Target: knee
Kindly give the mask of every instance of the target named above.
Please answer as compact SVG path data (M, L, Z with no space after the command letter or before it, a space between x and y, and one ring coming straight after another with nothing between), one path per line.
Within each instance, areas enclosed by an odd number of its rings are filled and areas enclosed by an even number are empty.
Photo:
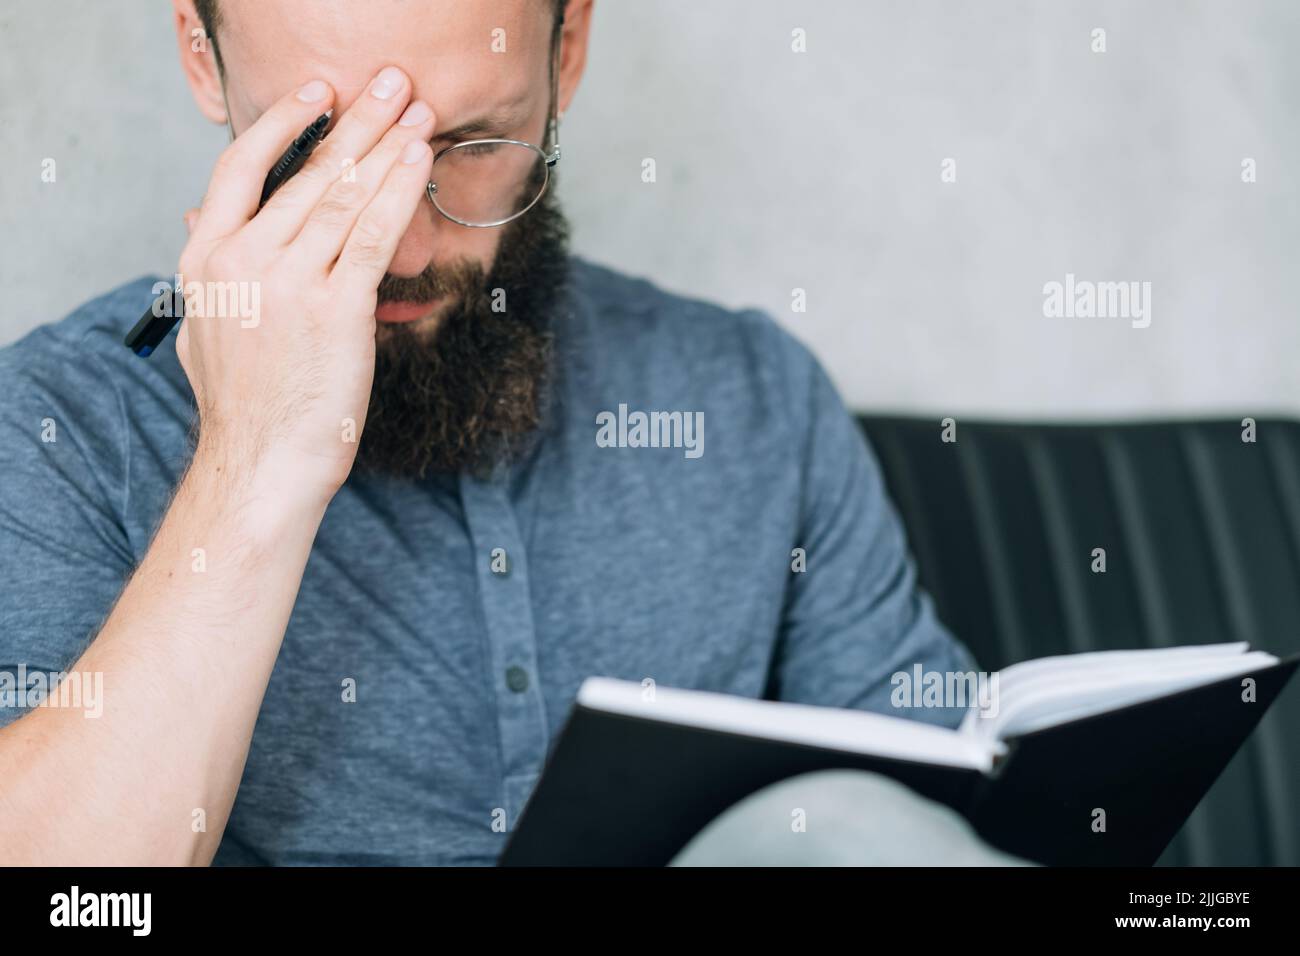
M760 789L726 810L695 836L673 861L673 865L889 865L1003 862L1003 856L982 842L964 819L954 811L881 774L853 769L830 769L800 774Z

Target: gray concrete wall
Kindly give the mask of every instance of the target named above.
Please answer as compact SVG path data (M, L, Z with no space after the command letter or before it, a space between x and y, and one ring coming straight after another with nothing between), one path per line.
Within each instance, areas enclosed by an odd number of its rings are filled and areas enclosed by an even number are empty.
M819 354L852 405L877 410L1047 416L1300 413L1300 314L1295 293L1300 224L1296 171L1300 153L1300 4L1291 0L987 3L837 0L600 0L586 84L565 121L562 184L580 252L679 290L733 304L764 306ZM160 0L7 0L0 8L0 215L0 342L9 341L126 278L172 270L184 234L179 215L198 200L225 134L196 115L177 64L168 5ZM1046 318L1043 287L1069 273L1081 280L1151 282L1150 327L1119 318ZM1106 53L1092 52L1092 30L1106 30ZM940 179L944 159L956 160L956 183ZM41 181L46 158L57 161L57 182ZM791 50L795 29L806 30L806 53ZM656 162L657 182L641 182L646 158ZM1241 181L1245 158L1255 161L1257 182ZM795 288L806 290L807 311L791 309Z

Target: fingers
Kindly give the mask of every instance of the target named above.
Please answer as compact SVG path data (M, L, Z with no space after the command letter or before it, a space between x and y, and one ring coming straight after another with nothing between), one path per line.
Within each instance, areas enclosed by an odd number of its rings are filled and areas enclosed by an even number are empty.
M296 136L333 105L334 90L322 81L312 81L298 90L283 97L264 113L223 152L217 162L209 187L193 229L193 237L199 241L211 241L228 236L244 226L256 213L264 182L270 170Z
M248 229L250 241L260 244L267 243L282 247L295 238L311 212L333 185L349 175L403 113L411 94L410 79L398 68L390 66L380 71L367 89L347 110L297 174L280 188L253 221Z
M373 294L391 262L397 247L423 197L432 164L433 155L428 143L422 140L414 140L407 144L398 161L389 171L381 189L360 214L349 235L331 275L331 281L345 286L358 294Z
M424 142L432 135L435 119L432 109L420 100L411 103L399 121L352 171L350 175L336 180L310 213L301 231L289 248L322 271L329 270L365 208L385 184L389 172L411 142Z

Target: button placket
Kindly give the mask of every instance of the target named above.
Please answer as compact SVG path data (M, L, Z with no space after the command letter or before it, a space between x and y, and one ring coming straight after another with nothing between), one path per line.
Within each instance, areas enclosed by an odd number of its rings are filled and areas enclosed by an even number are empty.
M481 611L486 626L490 685L495 699L502 764L503 796L517 815L522 797L521 782L535 779L544 761L548 744L544 701L537 676L537 653L526 556L511 502L503 484L464 476L461 480L462 504L473 542Z

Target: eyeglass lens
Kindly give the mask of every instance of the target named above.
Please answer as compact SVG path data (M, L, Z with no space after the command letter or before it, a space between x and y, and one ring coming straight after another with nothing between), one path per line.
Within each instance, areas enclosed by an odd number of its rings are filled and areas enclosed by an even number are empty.
M430 197L442 212L456 220L475 225L492 225L519 215L534 203L546 186L549 174L544 155L533 147L513 143L485 141L467 143L450 148L439 156L432 169L431 180L435 185Z

